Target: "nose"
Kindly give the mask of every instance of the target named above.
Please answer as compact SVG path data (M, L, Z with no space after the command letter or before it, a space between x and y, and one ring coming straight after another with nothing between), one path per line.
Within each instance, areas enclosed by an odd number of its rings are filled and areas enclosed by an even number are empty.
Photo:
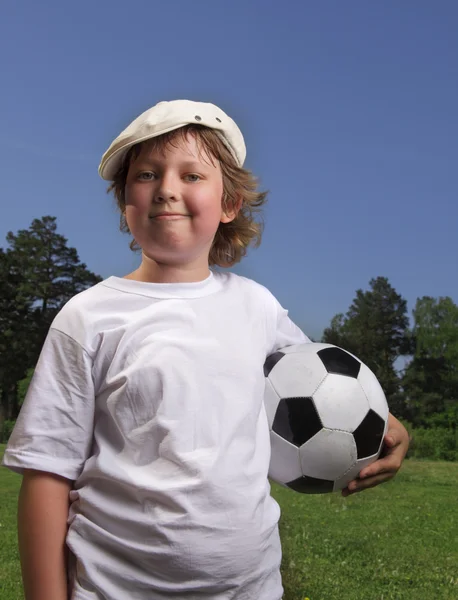
M164 174L161 178L158 186L156 191L154 195L154 201L158 203L162 203L170 201L176 201L178 198L178 189L175 181L172 176Z

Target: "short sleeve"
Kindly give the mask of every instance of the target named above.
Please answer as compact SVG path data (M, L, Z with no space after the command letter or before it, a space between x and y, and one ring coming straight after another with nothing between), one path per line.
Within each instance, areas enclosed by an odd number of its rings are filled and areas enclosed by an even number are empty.
M269 355L284 347L312 342L295 323L290 319L288 311L282 306L274 296L270 294L271 302L271 313L272 331L270 347L267 355Z
M23 405L5 452L2 464L14 471L21 473L26 469L34 469L53 473L72 480L77 479L89 454L92 445L94 416L94 387L92 377L92 359L88 354L77 342L67 335L55 329L51 328L46 339Z

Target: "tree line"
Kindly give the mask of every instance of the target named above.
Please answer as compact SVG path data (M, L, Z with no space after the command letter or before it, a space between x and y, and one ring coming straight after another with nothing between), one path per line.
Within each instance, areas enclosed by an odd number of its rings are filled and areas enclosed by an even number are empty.
M450 297L422 297L417 299L410 325L407 302L391 285L385 276L371 279L368 290L359 289L346 313L336 314L323 334L322 341L345 348L357 356L371 368L383 387L392 413L417 430L437 429L451 431L456 442L456 428L458 417L458 307ZM79 260L77 250L69 246L66 238L57 232L56 217L46 216L34 220L28 229L7 233L7 248L0 248L0 433L5 422L12 424L17 416L46 335L54 316L72 296L102 280Z

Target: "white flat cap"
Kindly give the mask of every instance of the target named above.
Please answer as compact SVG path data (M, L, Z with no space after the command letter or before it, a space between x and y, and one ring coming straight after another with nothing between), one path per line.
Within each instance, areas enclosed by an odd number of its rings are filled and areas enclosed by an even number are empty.
M206 126L216 131L233 156L237 164L242 167L246 156L246 149L242 133L235 122L217 106L210 103L197 102L186 100L173 100L160 102L137 117L111 144L103 156L99 168L99 175L106 180L112 180L120 167L127 152L135 144L150 139L192 123Z

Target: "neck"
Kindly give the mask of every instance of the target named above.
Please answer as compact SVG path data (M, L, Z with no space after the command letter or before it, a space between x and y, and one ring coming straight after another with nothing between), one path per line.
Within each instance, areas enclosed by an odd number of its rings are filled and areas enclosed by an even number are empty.
M189 283L202 281L209 277L210 273L208 265L196 264L177 265L163 264L155 261L142 254L142 263L135 271L125 276L125 278L143 282L158 283Z

